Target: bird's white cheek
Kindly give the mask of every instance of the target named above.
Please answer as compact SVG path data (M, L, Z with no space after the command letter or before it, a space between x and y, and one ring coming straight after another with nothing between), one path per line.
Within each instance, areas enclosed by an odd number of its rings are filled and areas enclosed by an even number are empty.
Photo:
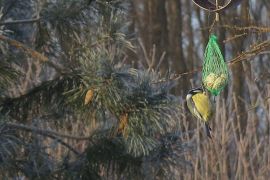
M186 100L189 100L192 96L193 95L189 94L186 96Z

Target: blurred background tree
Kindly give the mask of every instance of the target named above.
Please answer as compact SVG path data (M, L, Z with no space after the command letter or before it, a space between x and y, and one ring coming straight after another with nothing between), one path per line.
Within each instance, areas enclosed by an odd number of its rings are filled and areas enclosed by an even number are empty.
M270 2L263 0L247 0L220 13L220 21L215 24L213 31L218 36L220 45L230 69L231 77L229 85L216 99L215 104L216 113L212 122L214 141L209 141L199 123L185 109L185 97L188 90L201 85L201 67L203 60L203 53L215 15L199 8L191 0L126 0L122 1L114 0L1 0L0 39L1 56L0 71L0 104L1 108L0 141L0 174L4 178L53 179L228 179L269 179L270 126L269 85L269 53L270 47L269 32Z

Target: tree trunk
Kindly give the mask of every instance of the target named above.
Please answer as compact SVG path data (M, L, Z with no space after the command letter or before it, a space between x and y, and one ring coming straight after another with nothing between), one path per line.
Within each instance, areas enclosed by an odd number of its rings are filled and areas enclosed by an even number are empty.
M247 91L246 90L245 76L244 72L243 65L242 63L237 63L232 66L232 73L233 77L232 81L233 83L233 87L232 91L236 98L236 102L235 103L233 107L232 109L236 109L237 121L239 121L240 125L239 133L243 135L245 135L246 130L247 126L247 113L242 113L247 111L246 110L245 106L246 106L245 102L243 102L243 98L244 100L246 96L249 96ZM245 38L238 38L233 45L233 52L232 52L235 56L240 52L244 51ZM241 20L244 20L243 25L247 25L248 21L247 17L249 16L248 13L248 1L244 1L242 4L241 11ZM234 107L234 106L238 106L236 107Z
M133 0L133 8L135 25L134 26L134 30L137 34L138 37L141 41L143 45L148 56L150 57L152 52L153 46L156 46L156 52L155 56L158 60L164 51L166 51L165 45L167 40L166 19L165 4L165 0L150 0L146 1L142 0ZM164 71L168 69L168 61L163 61L161 68ZM141 55L140 60L145 58L142 51ZM146 66L145 60L141 63Z
M178 0L168 0L170 1L166 1L167 22L168 38L168 50L167 48L168 56L168 61L170 62L173 72L182 73L186 72L187 70L187 66L184 58L183 51L183 46L182 48L183 41L182 32L183 28L182 7L182 3ZM188 89L188 82L187 77L182 77L179 81L179 86L175 90L175 94L180 95L182 95L186 93Z

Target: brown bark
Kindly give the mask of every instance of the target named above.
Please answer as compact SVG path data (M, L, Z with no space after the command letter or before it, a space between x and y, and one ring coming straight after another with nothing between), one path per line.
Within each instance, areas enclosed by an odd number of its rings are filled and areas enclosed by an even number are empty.
M184 59L183 53L183 49L182 44L183 44L182 31L183 30L182 23L183 20L181 10L181 2L178 0L172 0L168 1L160 0L151 0L147 1L139 0L133 0L133 6L135 26L134 27L139 39L141 40L147 54L149 57L152 53L152 49L154 45L156 47L155 54L157 64L159 59L164 51L166 52L165 60L161 63L160 70L161 74L165 74L169 71L172 71L176 73L182 73L187 71L187 65ZM188 82L187 77L180 79L178 88L174 90L176 94L182 94L187 91L186 87ZM141 55L140 59L144 57Z
M245 109L246 104L241 100L245 99L245 94L250 93L246 91L245 75L244 73L243 64L241 63L237 63L232 66L232 73L233 77L232 82L233 87L232 91L236 98L236 102L235 106L237 106L238 107L233 107L233 109L236 109L237 119L238 122L239 120L240 126L239 133L243 135L245 134L247 125L247 114L242 112L246 112L246 107ZM233 55L236 55L244 50L244 46L245 40L244 38L238 38L233 45ZM248 1L244 1L241 7L241 19L243 23L243 25L247 25L248 9ZM234 14L231 15L234 16Z
M189 42L187 49L187 53L189 58L188 59L189 63L187 63L188 69L193 69L198 66L198 59L196 62L194 59L194 54L195 54L194 50L195 46L194 41L194 36L192 24L192 13L193 9L191 9L191 3L193 3L189 0L186 0L187 12L187 17L188 19L186 23L187 23L187 32L188 44Z
M146 1L142 0L133 0L133 7L135 26L134 24L134 29L137 34L139 39L141 40L146 51L147 55L150 55L154 44L156 47L156 53L155 55L158 59L164 51L166 51L165 44L166 39L167 41L166 24L165 5L165 1L161 0L150 0ZM169 63L165 62L161 65L164 69L168 69L168 64ZM141 59L145 57L141 56L140 59ZM144 65L146 65L144 61Z
M203 19L208 18L206 14L203 18L201 15L201 8L200 10L197 6L196 9L195 9L198 22L199 22L199 26L201 27L201 37L203 45L206 46L208 39L209 32L208 32L206 27L210 25L205 22L207 21L203 21Z
M181 1L177 0L169 0L171 1L166 1L167 28L168 34L168 46L166 47L170 47L167 49L168 55L168 60L170 63L173 71L178 73L182 73L187 71L187 66L184 58L183 51L183 46L182 48L183 40L182 34L183 28L182 7ZM179 80L179 84L178 88L175 89L175 93L178 94L183 94L187 91L187 87L188 83L187 77L184 77Z

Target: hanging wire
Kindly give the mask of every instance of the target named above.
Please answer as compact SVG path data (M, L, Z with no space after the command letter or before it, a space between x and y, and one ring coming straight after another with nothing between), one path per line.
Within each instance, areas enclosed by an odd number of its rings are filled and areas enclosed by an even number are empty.
M215 13L215 20L214 18L213 22L210 27L209 32L211 34L214 27L217 21L218 23L219 19L219 14L217 10ZM219 5L218 0L216 0L216 9L220 8L219 7Z
M215 19L217 23L219 20L219 13L218 12L215 13L216 15ZM219 7L218 2L218 0L216 0L216 9L220 8Z

